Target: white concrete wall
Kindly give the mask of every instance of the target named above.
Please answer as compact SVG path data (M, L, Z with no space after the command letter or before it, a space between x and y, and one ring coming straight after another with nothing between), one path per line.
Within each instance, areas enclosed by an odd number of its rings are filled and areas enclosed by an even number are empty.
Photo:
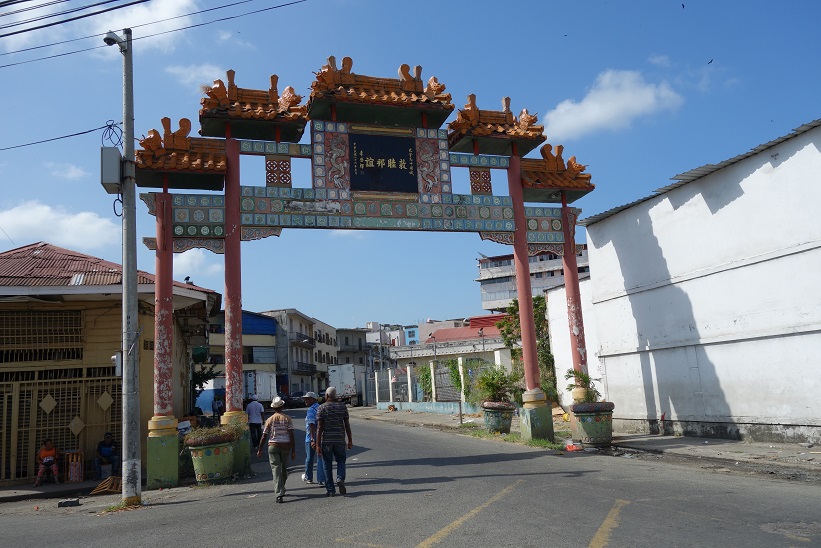
M609 399L617 403L614 418L655 419L665 412L667 419L782 425L821 425L821 357L821 217L818 210L821 203L821 128L816 128L698 180L644 202L588 227L589 254L593 284L594 320L584 325L597 324L598 352L606 374Z

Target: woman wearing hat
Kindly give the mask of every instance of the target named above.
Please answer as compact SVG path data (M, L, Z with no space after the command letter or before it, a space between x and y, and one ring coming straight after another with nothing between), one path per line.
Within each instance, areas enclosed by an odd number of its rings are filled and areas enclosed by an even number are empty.
M277 503L282 503L286 491L285 486L287 475L287 457L289 452L292 460L296 458L293 421L289 416L283 413L285 401L280 397L276 397L271 404L274 414L266 420L258 450L257 456L261 455L263 443L268 438L268 451Z

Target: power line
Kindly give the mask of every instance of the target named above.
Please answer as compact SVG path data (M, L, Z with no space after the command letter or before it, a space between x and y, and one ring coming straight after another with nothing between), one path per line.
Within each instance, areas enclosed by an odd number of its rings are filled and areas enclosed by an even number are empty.
M9 28L23 25L65 15L70 13L74 13L102 5L120 1L122 0L105 0L94 4L72 8L61 11L49 12L32 17L28 19L22 19L1 25L0 28ZM1 16L9 15L16 12L8 12L0 15ZM19 13L24 10L18 10ZM31 10L32 8L25 8Z
M109 8L95 12L51 23L29 28L8 33L0 35L0 38L11 36L31 31L62 24L69 22L120 9L149 1L150 0L135 0L135 1L119 6Z
M71 134L39 141L18 145L2 148L0 148L0 151L4 151L50 142L91 133L95 131L104 130L110 131L112 126L118 126L122 123L115 123L109 122L107 125Z
M61 3L67 2L70 0L53 0L46 3L28 7L4 13L0 14L0 17L22 13L27 11L31 11L42 8ZM4 7L8 7L16 4L23 3L30 0L16 0L14 1L4 2L0 2L0 8Z
M136 40L157 36L168 33L206 25L231 19L238 18L257 13L301 3L308 0L298 0L291 2L224 18L217 19L209 22L176 29L133 39ZM256 1L257 0L243 0L233 3L202 10L183 15L176 16L147 23L131 26L132 29L156 24L182 18L188 17ZM0 69L58 57L100 49L107 46L102 45L53 55L0 65ZM104 36L104 34L95 34L87 36L61 41L49 44L34 46L10 52L0 53L0 57L54 46L97 37Z

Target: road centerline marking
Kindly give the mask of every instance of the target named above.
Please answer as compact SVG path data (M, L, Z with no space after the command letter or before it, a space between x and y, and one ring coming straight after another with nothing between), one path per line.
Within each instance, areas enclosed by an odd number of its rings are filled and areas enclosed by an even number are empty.
M517 485L523 482L523 480L518 480L496 494L481 505L471 510L464 515L438 531L433 535L429 537L419 544L417 548L428 548L433 545L442 541L467 521L486 508L507 495L514 490Z
M590 542L589 548L604 548L609 544L611 532L619 525L619 515L622 507L628 504L631 501L617 499L614 505Z

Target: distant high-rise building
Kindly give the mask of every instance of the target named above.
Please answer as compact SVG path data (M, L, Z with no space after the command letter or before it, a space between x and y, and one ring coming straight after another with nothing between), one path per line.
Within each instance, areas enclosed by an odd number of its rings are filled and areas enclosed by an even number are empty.
M479 258L479 275L476 281L480 283L482 306L484 310L499 312L503 312L517 295L515 268L513 260L514 256L513 254ZM533 296L542 295L545 290L564 284L564 275L562 257L553 253L545 251L529 257L531 289ZM579 278L585 278L590 276L586 244L578 244L577 249L577 259Z

